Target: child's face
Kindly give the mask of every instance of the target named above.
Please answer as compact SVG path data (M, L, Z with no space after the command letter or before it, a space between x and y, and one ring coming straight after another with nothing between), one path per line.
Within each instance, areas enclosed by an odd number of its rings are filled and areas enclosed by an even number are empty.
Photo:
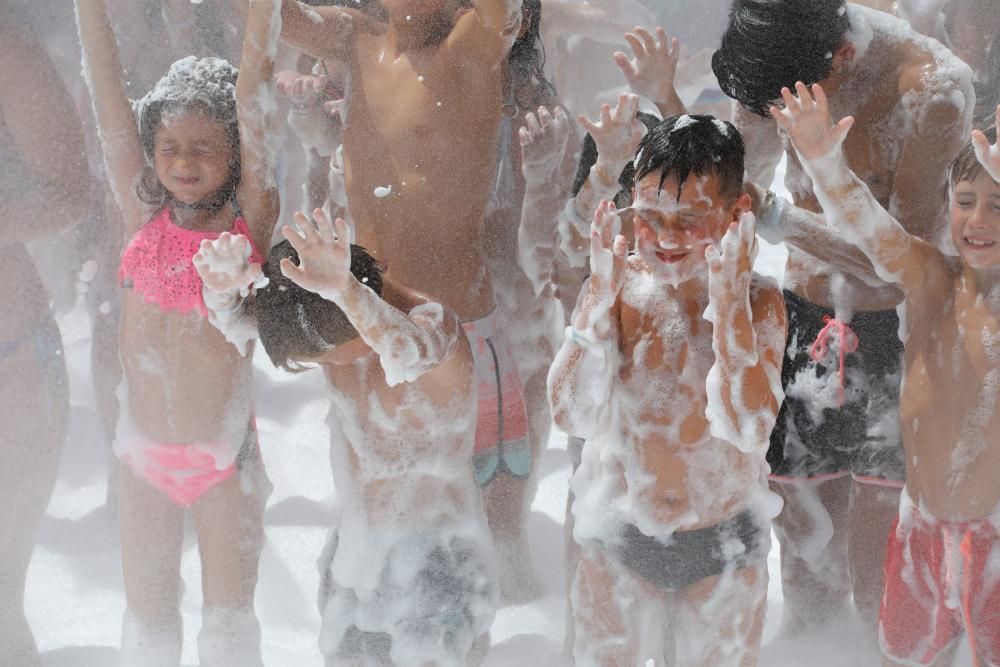
M951 195L950 208L950 223L952 239L963 259L973 269L984 269L1000 265L1000 184L995 183L986 173L981 172L971 181L960 181L955 185Z
M229 179L233 151L224 125L203 113L191 111L165 115L154 140L154 163L157 176L166 189L179 201L190 204L201 201L218 191Z
M636 183L633 205L636 251L655 273L675 284L689 280L703 273L705 265L705 250L708 245L718 243L728 227L739 215L738 205L745 196L729 202L720 194L717 179L713 175L701 176L692 173L687 178L677 198L678 185L676 176L668 176L660 187L661 173L649 173Z

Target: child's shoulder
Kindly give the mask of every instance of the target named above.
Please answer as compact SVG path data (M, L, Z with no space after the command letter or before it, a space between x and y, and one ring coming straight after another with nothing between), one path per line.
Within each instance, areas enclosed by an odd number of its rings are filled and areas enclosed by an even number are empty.
M786 318L785 303L781 288L776 279L753 272L751 278L749 293L754 322L769 319L783 323Z

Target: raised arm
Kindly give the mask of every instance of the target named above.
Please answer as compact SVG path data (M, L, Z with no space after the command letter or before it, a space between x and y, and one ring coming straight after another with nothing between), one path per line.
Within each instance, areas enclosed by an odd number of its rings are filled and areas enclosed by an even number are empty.
M841 147L854 121L849 115L835 125L831 119L825 94L819 85L813 84L812 95L802 82L796 84L797 96L786 88L781 91L786 109L771 108L771 114L789 135L807 173L813 181L816 195L828 219L835 224L847 240L861 249L872 263L879 277L886 282L901 286L905 291L919 287L931 268L943 268L944 259L934 247L909 234L876 200L867 186L848 167Z
M584 285L571 326L567 327L566 337L550 368L547 381L551 410L556 425L567 434L590 439L599 430L609 403L611 388L619 363L619 295L625 279L626 263L626 239L620 235L620 221L613 205L606 201L601 203L595 213L591 234L590 277Z
M127 238L132 236L145 222L146 210L136 194L135 187L146 163L133 109L127 97L122 77L123 70L119 58L117 44L108 18L106 0L76 0L77 20L83 55L84 73L89 87L110 186L123 216Z
M900 152L895 173L889 211L907 231L933 244L946 223L948 175L949 166L967 142L972 126L975 95L971 84L972 71L955 57L949 68L939 63L933 66L913 66L901 77L900 92L908 116L905 121L908 128Z
M541 106L536 114L527 113L525 125L518 131L522 154L522 171L525 181L525 191L518 234L518 254L520 266L532 284L536 295L540 294L549 283L555 255L556 225L562 200L558 195L560 188L561 166L569 137L572 133L565 112L558 106L551 111Z
M36 37L5 15L0 30L0 51L4 64L0 71L0 125L11 145L0 145L0 244L19 243L51 234L79 222L85 213L88 201L89 176L81 125L71 99L54 67Z
M753 285L752 265L756 252L753 215L747 213L725 233L719 248L710 245L706 252L709 269L709 305L704 318L713 323L713 347L715 361L708 374L706 387L708 399L706 413L713 436L728 442L745 452L765 452L784 395L781 386L781 370L786 334L786 314L780 290L774 284L764 287Z
M338 7L311 7L297 0L281 0L281 38L293 46L316 58L335 59L343 60L349 58L355 30L376 30L380 29L375 22L355 10Z
M595 123L580 115L577 120L584 130L590 133L596 144L598 157L580 191L565 206L559 218L560 248L571 266L581 267L586 265L589 248L590 223L601 199L612 200L620 188L618 181L621 172L632 159L646 130L636 116L638 109L638 99L636 95L623 93L619 97L616 107L612 110L608 104L603 105L598 119Z
M237 197L257 246L267 249L278 215L278 192L275 177L277 147L276 104L273 83L273 69L281 26L280 0L253 0L250 4L239 71L235 88L240 138L241 180Z
M423 303L404 313L392 306L355 278L350 270L351 254L347 224L341 218L331 223L322 210L317 208L312 215L317 224L316 228L299 212L295 217L301 233L287 226L281 231L299 254L299 266L287 258L281 261L281 269L285 276L303 288L314 292L338 305L367 344L378 354L389 386L415 381L422 375L443 363L452 353L456 346L461 325L456 316L436 302Z
M507 58L511 47L518 37L522 19L521 6L523 0L470 0L473 11L461 15L447 40L448 49L459 49L464 59L474 58L481 64L493 66Z
M667 34L662 27L656 27L655 36L643 27L636 27L634 31L625 34L625 39L631 47L634 57L630 59L624 52L615 52L614 57L616 63L622 71L632 92L645 97L656 105L663 119L686 113L686 107L677 94L674 83L679 58L680 48L677 38L668 39Z
M1000 183L1000 142L991 145L983 131L977 129L972 132L971 137L977 158L994 181ZM995 128L1000 128L1000 105L996 110L996 121Z

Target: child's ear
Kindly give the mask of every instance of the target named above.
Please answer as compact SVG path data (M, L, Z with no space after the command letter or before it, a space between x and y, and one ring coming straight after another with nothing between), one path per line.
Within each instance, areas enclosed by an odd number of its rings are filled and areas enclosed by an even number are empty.
M752 201L749 193L743 192L736 200L733 206L731 221L738 222L743 213L750 212L752 211Z

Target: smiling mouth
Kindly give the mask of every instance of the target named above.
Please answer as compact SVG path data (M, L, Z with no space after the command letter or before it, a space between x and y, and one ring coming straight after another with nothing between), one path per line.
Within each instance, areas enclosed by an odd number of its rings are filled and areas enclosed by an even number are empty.
M995 246L998 242L984 239L976 239L967 237L963 237L964 243L968 246L979 249L991 248Z
M688 256L690 253L686 250L667 252L658 249L655 253L658 259L665 263L672 264L678 263Z

